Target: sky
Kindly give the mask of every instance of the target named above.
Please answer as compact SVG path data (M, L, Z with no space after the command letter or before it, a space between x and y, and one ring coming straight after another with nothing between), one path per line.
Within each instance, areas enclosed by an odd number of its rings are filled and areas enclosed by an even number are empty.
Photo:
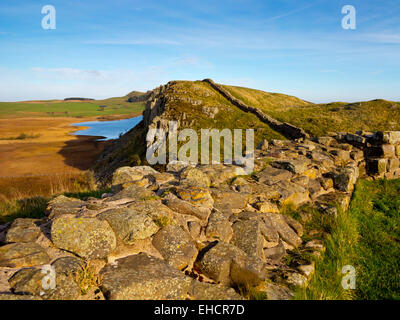
M217 82L288 94L317 103L336 101L354 102L379 98L400 101L400 1L396 0L193 0L41 0L0 0L0 101L15 101L41 99L57 99L74 96L100 99L124 95L133 90L146 91L172 80L199 80L210 78ZM42 29L42 8L46 5L53 5L56 11L56 29ZM346 16L341 12L344 5L352 5L356 10L356 29L342 29L342 19Z

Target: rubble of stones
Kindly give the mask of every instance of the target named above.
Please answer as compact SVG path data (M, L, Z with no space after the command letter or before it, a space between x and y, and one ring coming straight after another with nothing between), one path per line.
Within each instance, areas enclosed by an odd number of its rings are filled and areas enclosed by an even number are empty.
M304 224L283 213L283 209L289 205L295 208L307 204L316 208L323 214L335 216L348 207L355 184L359 176L365 174L366 163L362 146L348 143L349 138L342 134L314 139L300 139L292 141L262 141L255 153L255 173L246 176L242 167L233 165L201 165L193 166L179 162L169 164L163 173L146 166L122 167L113 172L112 193L103 195L102 199L92 198L82 200L58 196L49 202L44 219L18 219L0 227L0 299L204 299L208 300L248 298L244 289L254 288L268 299L291 299L297 286L306 286L314 271L314 261L299 260L295 265L286 263L286 257L301 250L317 257L324 251L323 241L314 239L302 241ZM398 158L399 133L377 133L374 140L397 145L395 152ZM46 268L50 265L55 271L55 287L46 286ZM94 280L82 291L83 280Z

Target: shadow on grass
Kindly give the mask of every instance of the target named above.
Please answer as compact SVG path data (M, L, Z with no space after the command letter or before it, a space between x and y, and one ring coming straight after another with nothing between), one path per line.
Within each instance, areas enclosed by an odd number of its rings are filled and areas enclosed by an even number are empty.
M49 201L56 196L51 197L47 197L35 196L37 197L26 198L18 200L6 201L0 201L0 225L10 222L18 218L30 218L39 219L45 217L45 210ZM102 194L111 192L111 189L104 189L100 190L96 190L83 192L69 192L61 193L67 197L77 198L82 200L86 200L91 197L100 199Z
M34 197L30 198L23 199L6 202L0 202L0 224L4 224L8 222L12 221L18 218L41 218L45 216L45 210L49 199L42 197Z

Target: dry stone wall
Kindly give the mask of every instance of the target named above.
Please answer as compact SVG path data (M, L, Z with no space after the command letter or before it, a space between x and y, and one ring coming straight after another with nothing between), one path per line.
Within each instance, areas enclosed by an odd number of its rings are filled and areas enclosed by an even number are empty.
M284 135L289 137L293 139L304 138L309 138L309 136L303 129L286 122L284 123L277 120L269 116L263 112L259 109L245 104L241 101L233 96L226 90L221 86L217 84L211 79L202 80L208 83L216 90L234 105L246 112L250 112L254 114L262 121L266 123L274 129L278 131Z
M400 178L400 131L379 131L374 133L358 131L356 134L344 133L339 133L337 137L339 140L358 147L362 150L364 155L367 174L375 178L396 179Z

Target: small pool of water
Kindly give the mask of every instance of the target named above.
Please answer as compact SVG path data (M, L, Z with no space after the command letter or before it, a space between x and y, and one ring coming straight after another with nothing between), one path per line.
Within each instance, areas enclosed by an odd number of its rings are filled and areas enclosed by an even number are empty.
M142 120L143 116L139 116L133 118L120 120L106 121L95 121L79 123L72 124L71 126L84 127L89 127L86 129L77 131L72 134L74 135L96 136L105 137L98 140L102 141L114 139L118 139L120 135L125 133L137 125Z

